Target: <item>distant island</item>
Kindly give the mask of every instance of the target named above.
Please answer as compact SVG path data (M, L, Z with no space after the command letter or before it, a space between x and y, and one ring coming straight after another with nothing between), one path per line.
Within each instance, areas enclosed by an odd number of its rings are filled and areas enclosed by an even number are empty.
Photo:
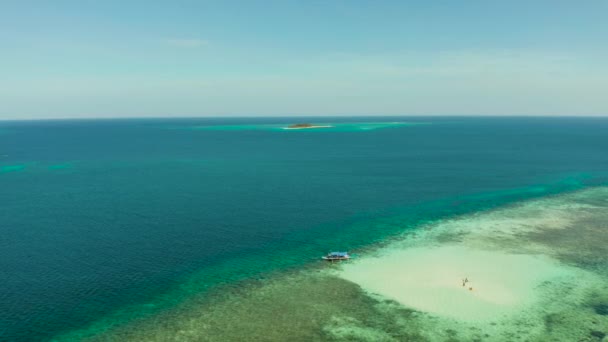
M320 128L324 128L333 127L329 125L320 125L308 123L295 123L297 124L292 124L284 128L287 129L307 129Z

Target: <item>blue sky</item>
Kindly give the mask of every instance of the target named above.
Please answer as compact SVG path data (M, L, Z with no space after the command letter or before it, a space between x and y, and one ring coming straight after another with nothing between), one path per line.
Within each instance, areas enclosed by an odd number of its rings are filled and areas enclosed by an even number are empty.
M357 1L225 1L52 1L4 0L0 5L0 119L75 117L345 115L608 115L608 1Z

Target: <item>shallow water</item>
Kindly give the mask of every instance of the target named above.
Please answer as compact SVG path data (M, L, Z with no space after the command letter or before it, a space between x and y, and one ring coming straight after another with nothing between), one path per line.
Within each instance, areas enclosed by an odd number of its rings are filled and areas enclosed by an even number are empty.
M0 127L11 134L0 135L0 202L3 213L0 269L9 279L0 283L0 339L19 340L106 338L119 331L130 335L132 327L156 321L154 331L170 323L157 319L176 315L195 303L221 303L223 293L253 293L246 289L268 283L284 286L274 281L287 273L299 280L296 270L314 268L318 257L330 249L350 249L360 257L405 231L418 232L427 223L499 207L506 204L603 184L608 163L608 119L540 119L404 118L398 121L429 124L395 126L385 129L328 131L222 130L171 129L178 127L275 125L302 119L280 119L130 120L26 122L1 122ZM365 316L384 309L411 312L394 303L369 299L356 286L334 277L326 286L351 289L348 295L358 299L350 303L330 301L322 310L332 325L327 328L315 320L307 323L322 330L299 329L316 338L346 338L355 331L382 339L408 321L392 323ZM577 267L585 263L600 269L602 260L564 250L551 256ZM337 307L361 312L352 319L331 318ZM331 119L324 121L357 126L366 120ZM286 327L292 314L289 305L283 307ZM252 332L266 323L250 321ZM553 239L538 232L529 239ZM395 118L375 119L367 122L395 122ZM238 320L226 312L222 320ZM568 236L557 239L567 247ZM446 241L459 237L446 235L440 238ZM210 330L223 331L210 323ZM602 302L594 306L602 313Z
M498 341L511 339L553 341L593 340L608 330L608 320L596 309L604 304L608 294L608 260L605 249L608 239L608 187L600 187L573 193L520 203L491 211L443 221L423 227L424 232L416 237L407 237L379 250L364 260L347 265L341 275L354 281L370 291L398 300L408 307L419 308L458 332L463 341L478 338L466 333L469 329L486 333L493 332L481 340ZM380 272L366 264L378 260L386 272ZM469 281L464 288L458 283L462 277L468 277ZM386 284L400 284L405 287L396 290ZM438 336L429 335L430 340L435 340ZM442 257L446 262L433 261ZM469 286L475 291L466 291ZM406 293L400 290L410 288Z
M323 121L313 123L316 127L304 129L288 129L291 123L242 125L219 125L197 126L183 127L180 129L203 130L237 131L258 130L287 131L291 133L296 132L351 132L375 130L380 129L405 127L409 126L431 124L427 122L402 122L398 121L384 122L333 122L322 119Z
M578 241L594 238L599 246L608 242L605 225L608 203L589 207L588 203L598 199L608 199L608 188L598 188L549 198L524 202L488 211L430 223L420 228L425 232L395 237L389 245L369 250L367 255L348 263L338 264L319 264L315 267L288 273L278 273L267 279L246 282L237 287L226 287L211 295L194 297L189 301L162 314L95 336L91 341L142 341L196 340L211 341L264 340L273 341L401 341L405 340L428 341L500 341L511 340L534 341L599 341L608 328L608 317L604 309L608 304L608 276L591 267L573 266L552 257L563 251L561 245L526 238L539 232L559 232L575 229L591 217L597 220L592 229L605 229L600 233L578 237ZM489 262L499 262L504 255L525 260L524 264L511 264L522 268L509 270L521 277L512 285L522 287L513 292L522 303L516 303L515 309L479 319L468 317L467 302L459 302L464 307L459 318L457 310L448 315L410 307L382 294L377 294L342 277L348 269L359 270L357 276L382 283L394 282L401 266L405 272L414 271L409 263L429 263L428 258L444 257L448 262L449 255L425 254L435 248L447 248L448 254L453 253L456 264L463 250L454 249L454 240L439 242L438 237L452 233L456 226L461 232L460 246L477 246L477 242L484 241ZM392 272L371 273L365 264L376 258L396 257L400 253L410 253L401 265L394 263ZM512 244L485 240L497 229L519 241L519 252L538 250L534 255L544 260L537 265L522 254L513 253ZM569 220L567 225L548 223L542 218L556 213ZM484 282L472 272L470 281L483 292ZM500 271L492 270L492 276L502 281L514 280ZM587 255L597 254L605 258L601 250L588 247ZM459 279L455 279L455 289L460 290ZM587 212L586 218L580 219L581 210ZM512 302L496 304L510 306ZM542 267L546 270L536 274Z

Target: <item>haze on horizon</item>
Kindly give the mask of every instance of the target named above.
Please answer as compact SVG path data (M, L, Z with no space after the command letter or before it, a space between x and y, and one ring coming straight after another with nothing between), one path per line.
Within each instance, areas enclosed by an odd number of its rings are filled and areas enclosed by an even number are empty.
M352 115L608 115L608 20L608 2L603 0L575 1L389 1L128 1L89 2L60 0L56 1L4 1L0 13L0 119L88 118L93 117Z

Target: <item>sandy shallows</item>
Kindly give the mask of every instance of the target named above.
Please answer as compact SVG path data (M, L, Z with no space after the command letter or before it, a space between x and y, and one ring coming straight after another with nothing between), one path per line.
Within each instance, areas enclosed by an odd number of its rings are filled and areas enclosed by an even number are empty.
M345 265L341 277L358 284L368 291L393 299L409 307L425 312L466 321L493 320L533 304L538 300L537 287L545 282L571 277L569 267L560 266L547 258L538 256L509 254L497 251L476 250L460 246L450 245L434 247L401 249L394 249L378 257L364 259L356 263ZM463 281L466 277L468 281L463 287Z
M525 202L493 210L429 223L366 252L346 263L324 263L318 260L318 266L280 274L263 279L217 289L214 294L195 296L176 307L131 323L72 332L60 337L56 341L90 341L94 342L137 341L405 341L499 342L510 341L608 341L608 191L605 187ZM471 281L462 287L462 279L466 277Z
M608 291L607 272L608 218L608 187L598 187L593 189L520 203L498 209L429 224L362 257L343 264L335 275L358 285L374 298L393 300L421 314L416 318L425 337L432 341L447 340L443 333L450 333L451 340L516 341L597 341L608 337L608 316L604 311ZM470 281L463 286L461 281L466 277Z

